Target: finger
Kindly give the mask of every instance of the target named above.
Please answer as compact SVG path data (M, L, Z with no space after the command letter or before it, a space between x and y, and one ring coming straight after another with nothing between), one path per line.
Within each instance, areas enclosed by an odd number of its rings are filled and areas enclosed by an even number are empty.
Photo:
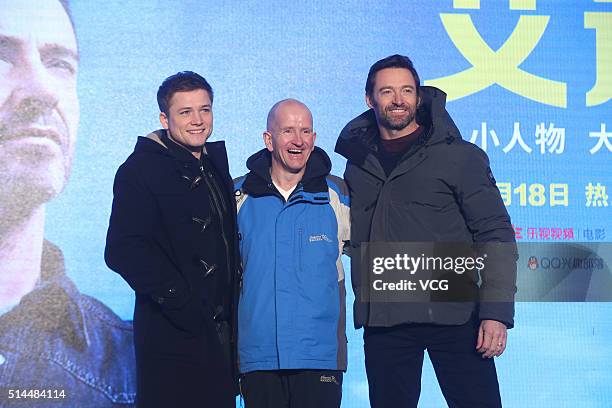
M478 334L477 339L476 349L479 350L482 346L484 338L484 331L482 325L483 324L481 324L478 330Z
M483 358L490 358L494 357L501 347L504 345L506 332L503 330L498 330L496 326L492 329L490 328L485 331L485 339L483 347L487 349L483 351Z
M494 336L493 334L491 346L487 353L485 353L485 357L491 358L495 356L498 356L498 352L501 350L504 345L503 339L501 335L497 332Z
M486 355L492 347L493 336L492 335L489 331L482 331L484 332L483 337L483 342L480 349L479 350L480 352L486 354L482 356L484 357L490 357Z
M498 357L502 355L506 348L507 342L507 338L504 334L504 336L501 336L498 342L498 347L496 352L496 356Z
M487 349L483 354L483 358L492 358L495 354L497 352L498 346L497 347L498 342L496 338L492 336L492 341Z

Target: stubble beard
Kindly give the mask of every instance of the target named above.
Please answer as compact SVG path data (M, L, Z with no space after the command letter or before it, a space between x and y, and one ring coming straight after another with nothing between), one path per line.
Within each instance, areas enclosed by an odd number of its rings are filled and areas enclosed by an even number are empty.
M67 182L69 176L71 164L67 157L55 157L48 160L33 159L30 155L22 156L12 149L7 151L2 148L6 147L0 144L0 167L3 171L0 175L0 229L5 230L13 225L19 224L24 219L28 217L37 208L51 200L61 193Z
M400 131L406 128L414 121L416 116L415 112L410 106L406 107L407 111L407 115L404 117L395 119L389 116L386 107L381 113L378 119L380 125L385 128L391 130L396 131ZM394 106L389 108L390 109L398 106Z

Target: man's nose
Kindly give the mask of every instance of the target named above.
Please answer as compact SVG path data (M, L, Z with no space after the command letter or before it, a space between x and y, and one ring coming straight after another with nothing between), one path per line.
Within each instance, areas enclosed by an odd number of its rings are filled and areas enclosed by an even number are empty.
M13 95L16 116L15 120L26 124L36 120L40 116L50 111L56 107L58 103L57 97L53 89L53 79L48 75L47 70L39 60L32 62L29 61L21 66L16 73L18 77L18 84L14 90Z
M195 110L191 118L192 119L191 122L193 125L199 125L203 123L203 116L201 112L197 110Z
M401 105L402 103L402 98L400 93L398 92L394 92L393 95L393 103L397 105Z
M303 144L304 140L303 136L301 132L295 132L293 137L292 140L293 144L297 145L295 146L300 146Z

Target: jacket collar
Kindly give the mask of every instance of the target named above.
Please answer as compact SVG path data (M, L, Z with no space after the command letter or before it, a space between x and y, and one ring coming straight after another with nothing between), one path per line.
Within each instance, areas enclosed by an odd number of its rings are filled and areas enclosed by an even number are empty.
M270 171L272 160L271 154L268 150L264 148L251 156L247 161L247 167L250 171L247 175L243 185L245 192L253 196L257 196L274 194L274 190L271 188L272 182ZM327 191L327 184L325 179L331 170L331 161L328 155L320 148L315 146L307 162L304 175L296 190L300 188L307 193L315 193Z
M144 152L168 155L183 163L196 163L199 161L188 151L169 139L166 129L160 129L150 133L145 137L139 137L134 150L135 153ZM224 141L217 141L215 142L206 142L202 157L210 160L216 169L220 171L224 178L229 178L229 171L227 153Z
M421 104L417 111L417 121L420 125L428 127L429 131L424 132L419 142L427 146L442 142L451 143L455 139L461 139L460 132L445 108L446 100L446 94L438 88L427 86L420 87ZM375 115L373 110L369 109L350 121L342 130L335 146L335 151L349 160L362 165L369 154L377 150L377 141L379 134Z
M85 316L84 305L80 300L82 296L74 284L65 274L64 258L60 249L45 239L43 248L41 279L33 290L21 299L20 303L14 308L0 317L1 326L0 338L19 339L18 347L36 349L45 345L40 342L40 336L34 336L33 333L40 332L59 335L65 343L78 350L83 350L90 344L84 317ZM20 333L30 333L23 338ZM18 333L14 333L15 328L20 328Z

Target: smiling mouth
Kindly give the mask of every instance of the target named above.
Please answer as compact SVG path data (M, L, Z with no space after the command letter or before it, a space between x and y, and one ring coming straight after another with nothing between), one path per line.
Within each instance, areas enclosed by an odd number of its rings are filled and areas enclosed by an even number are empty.
M292 156L296 156L301 155L303 151L300 149L288 149L288 153Z
M191 134L195 135L202 134L204 133L206 129L200 129L196 130L187 130L188 133Z

